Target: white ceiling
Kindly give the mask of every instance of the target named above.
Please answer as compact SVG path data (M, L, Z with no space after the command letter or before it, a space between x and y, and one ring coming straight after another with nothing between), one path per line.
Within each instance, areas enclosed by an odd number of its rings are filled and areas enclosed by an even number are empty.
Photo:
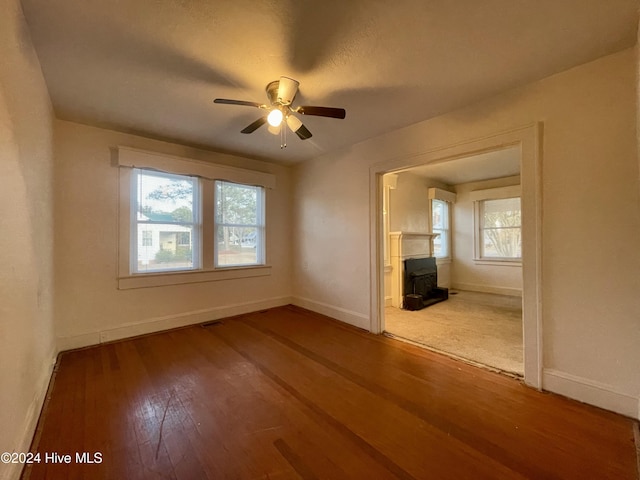
M632 46L636 42L637 0L348 0L21 0L58 119L64 119L286 164L304 160L458 108L483 98ZM287 148L281 151L279 138L269 134L264 127L248 136L239 131L262 114L254 108L212 104L214 97L266 102L265 85L283 75L293 77L302 83L295 104L343 107L348 111L346 120L307 116L302 119L314 136L305 142L290 134Z
M411 168L404 171L452 186L472 182L520 175L520 147L511 147L502 149L453 160L439 162Z

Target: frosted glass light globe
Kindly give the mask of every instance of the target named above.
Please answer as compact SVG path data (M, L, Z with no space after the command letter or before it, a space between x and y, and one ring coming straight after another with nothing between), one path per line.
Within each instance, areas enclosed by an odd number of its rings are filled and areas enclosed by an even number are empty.
M283 119L283 115L281 111L278 109L273 109L268 115L267 120L269 124L270 125L274 127L278 127L281 123Z

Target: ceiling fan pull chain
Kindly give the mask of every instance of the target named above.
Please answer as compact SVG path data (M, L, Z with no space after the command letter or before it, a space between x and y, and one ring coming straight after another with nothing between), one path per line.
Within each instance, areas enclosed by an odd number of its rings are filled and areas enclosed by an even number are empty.
M281 135L281 149L282 149L286 148L287 144L286 143L286 131L287 129L283 127L280 131Z

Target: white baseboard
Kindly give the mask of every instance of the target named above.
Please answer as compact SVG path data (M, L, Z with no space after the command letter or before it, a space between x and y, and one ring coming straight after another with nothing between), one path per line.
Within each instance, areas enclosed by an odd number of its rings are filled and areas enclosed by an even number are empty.
M573 399L624 415L636 419L640 420L640 398L632 395L617 391L614 387L588 379L576 376L563 372L551 369L543 369L542 386L544 390L560 394Z
M339 307L305 298L301 297L293 297L292 302L294 305L334 318L348 324L365 330L370 331L371 327L371 319L366 315Z
M280 306L292 304L292 297L284 296L261 300L222 306L142 320L138 322L127 323L114 328L64 337L58 337L58 350L62 351L84 347L161 331L205 322Z
M392 306L392 302L393 300L391 296L387 296L389 297L385 297L385 307Z
M451 288L453 289L486 293L490 293L503 295L514 296L522 297L522 289L508 287L492 286L484 285L480 284L462 283L456 283L458 282L452 284Z
M50 352L42 367L42 372L36 383L36 390L33 398L26 412L21 429L21 433L14 444L13 452L28 452L36 430L37 425L45 400L56 359L55 352ZM5 480L15 480L19 479L24 465L8 463L10 464L0 464L0 479Z

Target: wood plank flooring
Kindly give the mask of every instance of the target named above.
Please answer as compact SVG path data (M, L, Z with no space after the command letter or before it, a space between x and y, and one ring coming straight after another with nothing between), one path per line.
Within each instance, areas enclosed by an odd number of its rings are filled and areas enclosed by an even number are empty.
M551 394L537 392L510 378L483 370L386 337L372 335L299 308L288 306L236 317L208 327L196 326L62 354L50 400L41 420L34 452L40 452L43 460L24 469L23 479L456 479L638 479L632 420ZM44 463L44 453L72 454L71 464ZM76 463L75 452L101 453L102 463Z

